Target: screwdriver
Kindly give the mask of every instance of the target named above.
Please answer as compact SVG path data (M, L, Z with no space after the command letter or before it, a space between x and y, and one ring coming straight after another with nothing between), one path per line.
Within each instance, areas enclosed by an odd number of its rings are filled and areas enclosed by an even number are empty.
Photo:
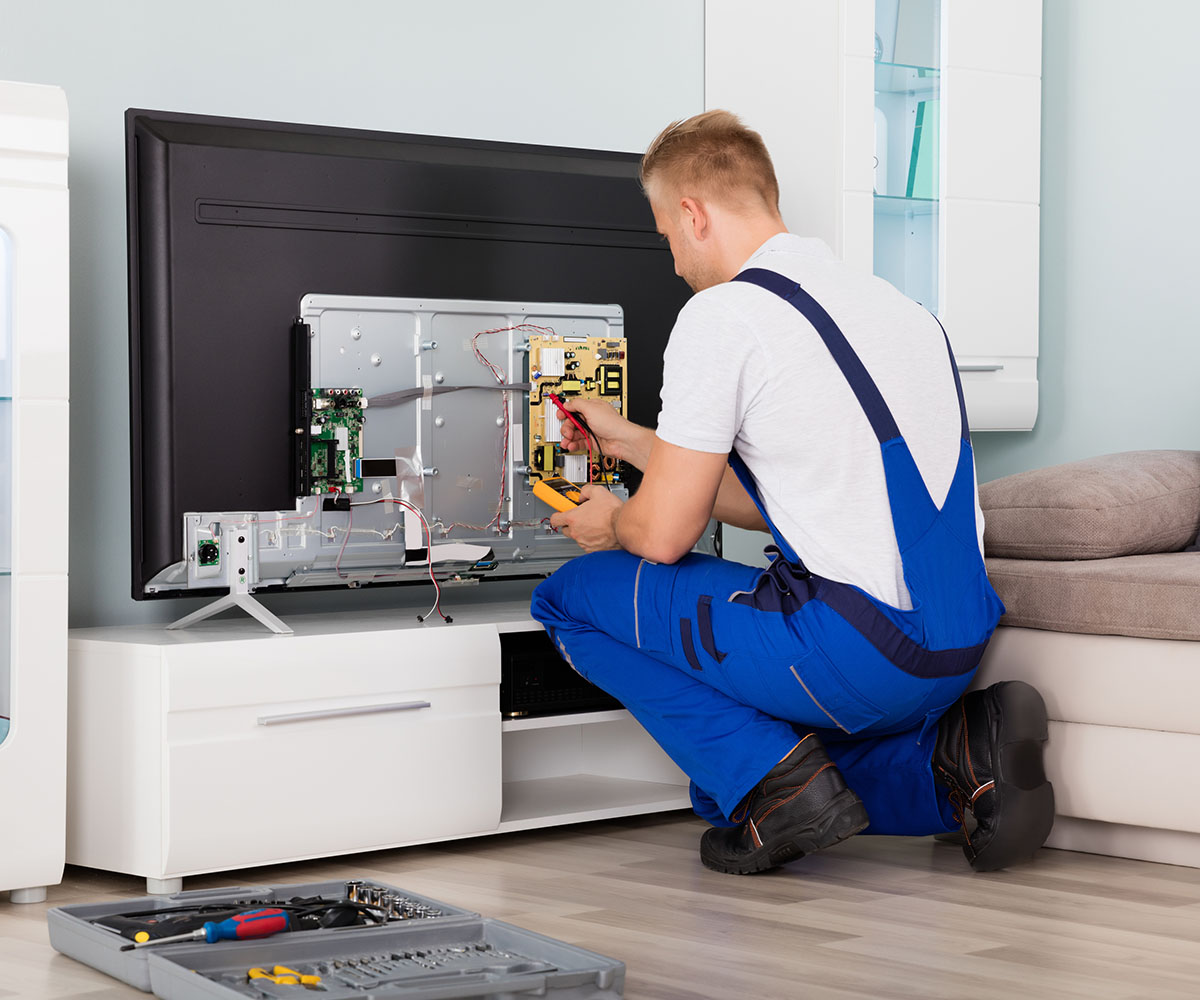
M204 940L211 944L221 940L243 940L267 937L291 928L291 920L287 911L273 907L247 911L218 922L208 920L203 927L192 932L140 942L122 947L122 951L173 942Z

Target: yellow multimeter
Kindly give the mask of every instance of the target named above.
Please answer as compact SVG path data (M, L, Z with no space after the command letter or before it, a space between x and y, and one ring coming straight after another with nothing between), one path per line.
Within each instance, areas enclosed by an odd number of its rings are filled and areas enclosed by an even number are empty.
M575 484L559 476L553 476L538 480L533 485L533 495L558 511L568 511L577 507L584 499L580 490Z

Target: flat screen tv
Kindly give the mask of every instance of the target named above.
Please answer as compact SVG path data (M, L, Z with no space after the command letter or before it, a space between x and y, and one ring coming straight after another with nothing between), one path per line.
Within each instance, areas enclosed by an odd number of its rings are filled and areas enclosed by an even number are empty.
M213 512L237 512L265 528L248 536L262 548L254 589L416 582L433 563L433 544L463 542L468 568L489 575L541 575L575 551L567 539L552 539L526 492L544 463L564 460L541 438L551 423L550 402L543 414L529 344L542 335L564 386L579 385L575 347L586 344L596 391L614 391L631 420L652 426L657 415L663 349L677 313L688 296L637 182L637 154L131 110L126 113L131 383L132 594L135 599L227 592L233 577L197 571L241 556L222 546ZM375 437L352 451L356 415L336 393L357 393ZM351 497L407 497L405 510L385 504L348 507ZM316 560L290 565L289 546L316 545ZM459 511L483 511L477 523L445 527ZM399 431L384 439L385 412ZM338 384L316 386L318 369ZM379 556L386 543L403 555ZM430 496L452 514L429 509Z

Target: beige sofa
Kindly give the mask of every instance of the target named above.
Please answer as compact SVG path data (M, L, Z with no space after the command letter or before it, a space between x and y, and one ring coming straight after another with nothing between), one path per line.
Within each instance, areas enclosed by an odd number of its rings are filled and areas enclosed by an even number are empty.
M1056 790L1057 817L1047 846L1200 867L1200 664L1200 551L1184 551L1200 534L1200 451L1127 452L1008 477L980 486L980 500L986 516L985 546L989 576L1008 608L977 676L978 687L1003 679L1024 679L1042 691L1051 718L1046 767Z

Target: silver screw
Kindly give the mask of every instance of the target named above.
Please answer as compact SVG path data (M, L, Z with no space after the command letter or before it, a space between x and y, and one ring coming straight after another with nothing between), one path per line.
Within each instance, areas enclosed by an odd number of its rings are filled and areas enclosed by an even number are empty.
M435 340L431 340L429 341L425 341L421 343L421 350L435 350L438 346L438 342Z
M443 383L445 378L444 373L440 372L436 372L434 376L434 381L438 383Z
M351 328L350 334L351 338L358 341L361 337L361 329L357 327Z
M496 425L502 427L504 424L504 417L500 416L496 418Z
M381 356L378 354L373 354L370 359L371 364L374 366L378 366L381 364L382 360Z
M382 484L378 482L374 482L372 486L372 492L377 493L382 493Z
M428 476L430 477L438 475L439 471L437 467L424 467L422 471L424 476Z
M434 423L435 427L443 427L445 424L445 418L441 416L435 417Z

